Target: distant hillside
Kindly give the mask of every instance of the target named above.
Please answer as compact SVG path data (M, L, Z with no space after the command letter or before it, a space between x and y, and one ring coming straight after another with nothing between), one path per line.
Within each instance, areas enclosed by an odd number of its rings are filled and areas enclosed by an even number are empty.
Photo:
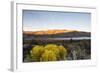
M44 31L23 31L24 34L33 35L31 34L38 35L46 35L59 34L64 33L73 32L77 30L42 30ZM79 31L77 31L77 32L78 32Z
M32 31L23 31L23 34L26 36L30 36L39 37L43 38L41 37L46 38L47 36L47 38L51 37L49 38L53 37L60 38L61 36L61 38L65 37L63 38L72 37L90 37L91 36L90 32L85 32L73 30L49 30L45 31L34 31L36 32Z

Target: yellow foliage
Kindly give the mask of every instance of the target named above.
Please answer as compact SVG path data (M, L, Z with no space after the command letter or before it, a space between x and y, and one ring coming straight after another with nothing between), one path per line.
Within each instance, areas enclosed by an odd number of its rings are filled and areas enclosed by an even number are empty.
M67 49L65 48L61 45L60 44L59 49L60 53L59 51L60 59L64 59L65 61L67 54Z
M41 61L56 61L57 60L56 55L53 51L48 50L44 50L46 51L42 54Z
M67 49L63 47L65 46L60 45L60 46L53 44L47 44L47 45L43 47L44 46L38 45L36 45L36 46L32 48L31 53L32 59L35 61L54 61L61 60L65 60L67 55Z
M42 54L44 51L44 47L42 46L36 45L38 46L33 47L31 51L31 55L35 62L36 61L40 61L40 58Z
M44 47L47 51L48 50L53 51L56 55L56 57L59 57L59 50L57 45L53 44L49 44Z

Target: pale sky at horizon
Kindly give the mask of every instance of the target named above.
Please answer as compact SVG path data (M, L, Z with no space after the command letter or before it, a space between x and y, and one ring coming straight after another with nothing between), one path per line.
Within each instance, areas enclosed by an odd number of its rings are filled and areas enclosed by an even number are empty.
M42 30L57 29L68 29L75 30L84 31L91 32L91 15L90 13L74 12L64 12L48 11L32 10L23 10L23 30L26 31L37 31Z

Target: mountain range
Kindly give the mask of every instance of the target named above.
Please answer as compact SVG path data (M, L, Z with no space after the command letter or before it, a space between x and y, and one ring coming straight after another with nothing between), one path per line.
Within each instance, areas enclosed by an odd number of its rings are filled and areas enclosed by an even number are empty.
M68 30L62 29L64 30L48 30L36 31L25 31L22 33L32 35L32 34L37 35L49 35L56 34L65 33L72 32L76 32L74 31L79 32L75 30Z
M64 29L62 30L50 30L36 31L23 31L23 35L28 36L41 37L41 38L44 37L42 38L49 37L47 38L51 37L49 38L53 37L57 37L56 38L58 37L59 38L63 37L61 38L74 37L90 37L91 35L91 33L89 32L80 31L74 30L68 30Z

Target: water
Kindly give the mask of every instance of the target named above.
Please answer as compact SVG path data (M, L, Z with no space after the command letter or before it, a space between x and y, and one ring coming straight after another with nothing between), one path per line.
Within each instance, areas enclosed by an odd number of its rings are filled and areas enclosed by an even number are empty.
M92 38L90 37L74 37L70 38L27 38L24 40L88 40Z

